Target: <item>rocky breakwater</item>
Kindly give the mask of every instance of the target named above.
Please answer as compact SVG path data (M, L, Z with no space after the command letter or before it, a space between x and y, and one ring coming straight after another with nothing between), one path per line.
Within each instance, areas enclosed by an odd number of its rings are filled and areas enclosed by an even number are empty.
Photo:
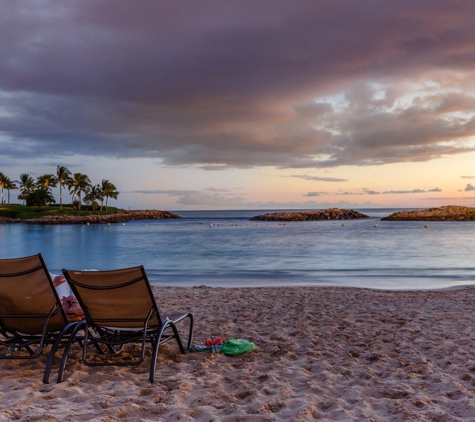
M432 208L424 210L404 211L400 211L392 214L382 219L388 221L475 221L475 208L449 205L450 206L444 206L437 208Z
M369 218L368 216L350 209L344 209L333 208L321 210L304 212L284 212L266 213L266 214L254 217L250 220L273 221L305 221L328 220L341 220L365 218Z
M172 219L181 218L180 216L166 211L150 210L143 210L139 211L126 211L122 213L103 215L71 216L45 216L40 218L36 218L24 220L14 219L8 222L18 222L30 224L55 225L56 224L93 224L116 223L121 223L134 220Z

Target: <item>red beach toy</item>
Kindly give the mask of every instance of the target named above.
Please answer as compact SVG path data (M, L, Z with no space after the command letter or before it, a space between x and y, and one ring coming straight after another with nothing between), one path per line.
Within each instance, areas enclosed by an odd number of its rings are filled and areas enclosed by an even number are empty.
M223 344L226 340L220 337L215 337L217 338L206 339L204 344L208 347L215 346L221 344Z

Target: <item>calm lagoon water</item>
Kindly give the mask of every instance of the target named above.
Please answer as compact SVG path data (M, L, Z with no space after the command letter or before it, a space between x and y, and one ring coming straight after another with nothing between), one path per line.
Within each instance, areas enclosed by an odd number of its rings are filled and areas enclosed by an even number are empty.
M228 287L316 285L327 286L354 286L381 289L433 289L475 284L475 222L428 222L428 229L424 228L424 222L387 222L378 220L397 210L380 209L360 210L372 218L366 219L341 221L291 222L251 222L250 217L261 214L266 211L226 211L176 212L185 219L142 221L108 225L75 225L47 226L16 224L0 224L0 258L24 256L42 252L50 271L59 273L62 268L75 269L87 268L110 269L144 265L152 283L156 285L202 285Z

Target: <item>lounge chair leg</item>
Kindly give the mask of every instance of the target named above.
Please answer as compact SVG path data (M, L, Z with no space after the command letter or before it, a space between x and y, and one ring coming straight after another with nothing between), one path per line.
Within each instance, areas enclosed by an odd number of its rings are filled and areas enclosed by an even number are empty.
M186 354L186 352L178 332L176 328L176 326L172 326L173 331L175 336L176 341L179 347L180 351L182 354Z
M153 350L151 359L150 374L149 379L150 383L154 384L154 378L156 366L157 356L158 358L158 353L160 345L160 341L162 333L162 330L159 335L155 341L153 346Z
M186 353L188 353L191 347L193 338L193 328L194 322L193 315L189 313L190 323L189 333L188 340L186 349Z
M48 384L49 382L49 378L53 362L56 352L63 337L66 333L71 327L70 325L67 325L58 336L51 348L51 350L48 356L46 365L43 378L43 383Z
M57 383L61 383L63 380L63 375L65 367L69 353L69 350L71 346L78 331L83 328L84 323L80 323L74 327L74 329L70 336L66 345L64 349L59 368L58 374Z
M55 350L52 346L52 349L48 357L44 373L43 379L43 383L48 384L49 384L49 378L54 357L55 353Z

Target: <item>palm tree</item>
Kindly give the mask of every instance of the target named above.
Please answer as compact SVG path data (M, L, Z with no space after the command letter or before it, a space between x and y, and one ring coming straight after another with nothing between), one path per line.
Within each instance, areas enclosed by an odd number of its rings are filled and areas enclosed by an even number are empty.
M52 187L56 187L57 183L57 181L56 177L52 174L45 174L37 177L37 181L36 183L37 187L41 187L45 188L47 192L49 192L52 198ZM49 206L50 202L46 202L45 205Z
M78 209L81 209L81 192L87 192L91 185L91 181L87 175L79 173L74 173L73 178L69 181L70 192L73 196L72 200L74 203L74 199L77 195L79 199L79 204Z
M10 190L15 190L19 188L17 186L14 180L13 182L10 178L6 177L5 185L5 189L7 189L8 193L8 206L10 203Z
M103 202L103 197L101 189L99 185L95 185L90 187L87 193L84 197L84 200L86 203L90 203L94 211L96 209L97 205L98 205L96 201L98 200L102 200Z
M20 194L17 199L21 199L24 201L27 195L31 192L34 187L34 181L32 177L25 173L21 174L20 175L20 180L14 182L19 183Z
M43 186L47 188L51 193L51 187L56 187L57 183L57 179L56 178L53 174L44 174L44 175L37 177L37 182L35 183L39 186Z
M71 178L71 173L66 167L57 165L57 169L56 176L56 180L59 185L60 191L60 205L59 209L61 212L62 208L62 188L68 186L70 182Z
M106 212L107 210L108 198L110 197L116 200L119 194L119 193L116 189L115 185L114 185L107 180L103 178L101 185L100 189L101 189L102 196L106 198ZM100 211L102 211L102 204L101 202L101 207Z
M97 199L101 201L100 210L98 210L102 212L105 195L104 192L104 183L105 179L104 178L101 185L97 185L98 189L98 195Z
M1 196L1 204L4 204L4 195L5 181L6 177L1 171L0 174L0 178Z

